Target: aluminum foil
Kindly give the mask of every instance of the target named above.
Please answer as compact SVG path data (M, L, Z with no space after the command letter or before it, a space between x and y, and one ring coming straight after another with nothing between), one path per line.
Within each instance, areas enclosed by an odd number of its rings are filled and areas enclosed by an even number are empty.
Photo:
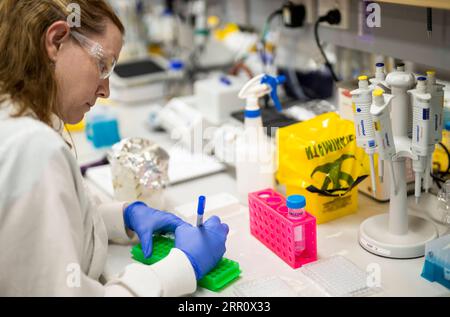
M168 174L169 154L163 149L155 143L149 140L141 138L129 138L123 140L112 147L112 151L108 155L108 160L113 164L117 164L121 169L125 169L134 174L136 185L140 185L146 189L157 190L165 188L169 182Z

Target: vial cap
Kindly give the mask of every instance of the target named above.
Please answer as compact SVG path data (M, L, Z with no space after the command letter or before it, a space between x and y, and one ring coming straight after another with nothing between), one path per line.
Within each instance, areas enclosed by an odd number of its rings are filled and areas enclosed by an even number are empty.
M384 63L376 63L376 67L384 67Z
M366 75L362 75L358 77L358 80L361 81L368 80L368 77Z
M184 68L184 64L181 60L173 59L174 60L170 60L169 65L170 69L175 70L180 70Z
M220 80L220 82L228 86L231 86L232 84L232 83L228 77L226 76L221 76L219 80Z
M198 201L197 214L199 215L203 215L205 210L205 203L206 199L205 196L201 195L203 196L199 196Z
M376 97L382 96L384 92L382 89L375 89L373 92L373 96Z
M207 23L209 27L213 28L217 27L220 23L220 18L217 16L209 16L207 20Z
M435 71L433 70L430 70L426 71L426 74L430 76L431 75L435 75Z
M171 10L168 8L167 8L163 11L162 16L172 16L173 14L172 10Z
M304 196L300 195L291 195L287 197L287 207L290 208L294 209L298 209L302 208L306 206L306 201Z
M426 77L422 76L421 76L416 79L419 81L425 81L428 79Z

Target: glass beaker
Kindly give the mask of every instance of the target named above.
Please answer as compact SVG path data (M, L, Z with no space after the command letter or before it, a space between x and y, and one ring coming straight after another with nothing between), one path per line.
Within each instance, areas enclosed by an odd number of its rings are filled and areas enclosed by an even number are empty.
M436 221L442 224L446 225L450 225L450 180L447 180L439 191L437 196L438 202L438 208L435 210L429 210L430 216Z

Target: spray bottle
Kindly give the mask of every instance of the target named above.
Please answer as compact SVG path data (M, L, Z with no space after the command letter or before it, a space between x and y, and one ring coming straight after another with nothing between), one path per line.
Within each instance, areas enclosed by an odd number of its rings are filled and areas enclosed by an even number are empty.
M275 159L275 147L264 131L258 99L266 95L270 95L278 111L281 111L281 104L277 95L277 86L282 84L285 80L284 76L273 77L264 74L255 77L244 86L239 93L239 98L246 99L244 130L243 134L236 139L236 169L237 189L241 203L248 204L248 193L267 188L273 188L275 179L274 174L276 170Z
M430 117L430 108L431 94L427 93L427 77L417 77L417 85L416 89L407 91L413 96L413 136L411 145L412 153L418 158L413 160L413 169L415 173L415 192L416 202L417 204L421 194L421 181L424 174L433 151L430 152L429 142L431 130Z
M375 133L372 118L370 113L370 109L372 102L372 89L369 85L367 76L358 76L359 83L358 84L359 88L355 90L351 91L354 111L354 119L356 134L357 145L365 149L366 152L369 156L370 162L370 169L373 193L376 195L375 170L374 165L374 155L376 148Z
M390 173L392 186L394 186L395 193L397 193L397 185L392 158L396 153L396 149L392 131L392 126L390 117L391 103L393 96L388 94L383 94L383 89L375 89L373 92L373 101L370 110L373 119L379 157L381 161L379 167L379 176L384 175L384 162L387 161L390 166Z

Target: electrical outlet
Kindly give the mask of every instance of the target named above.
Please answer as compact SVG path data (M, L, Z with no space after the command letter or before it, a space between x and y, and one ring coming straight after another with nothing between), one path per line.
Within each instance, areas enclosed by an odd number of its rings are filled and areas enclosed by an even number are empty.
M327 23L322 23L321 26L342 29L349 29L349 23L350 7L349 0L318 0L318 16L322 16L326 14L329 10L335 9L339 9L341 16L341 23L337 25L330 25Z
M303 4L305 7L306 12L305 23L308 24L314 24L317 18L317 13L316 15L317 9L316 4L316 0L290 0L295 4Z

